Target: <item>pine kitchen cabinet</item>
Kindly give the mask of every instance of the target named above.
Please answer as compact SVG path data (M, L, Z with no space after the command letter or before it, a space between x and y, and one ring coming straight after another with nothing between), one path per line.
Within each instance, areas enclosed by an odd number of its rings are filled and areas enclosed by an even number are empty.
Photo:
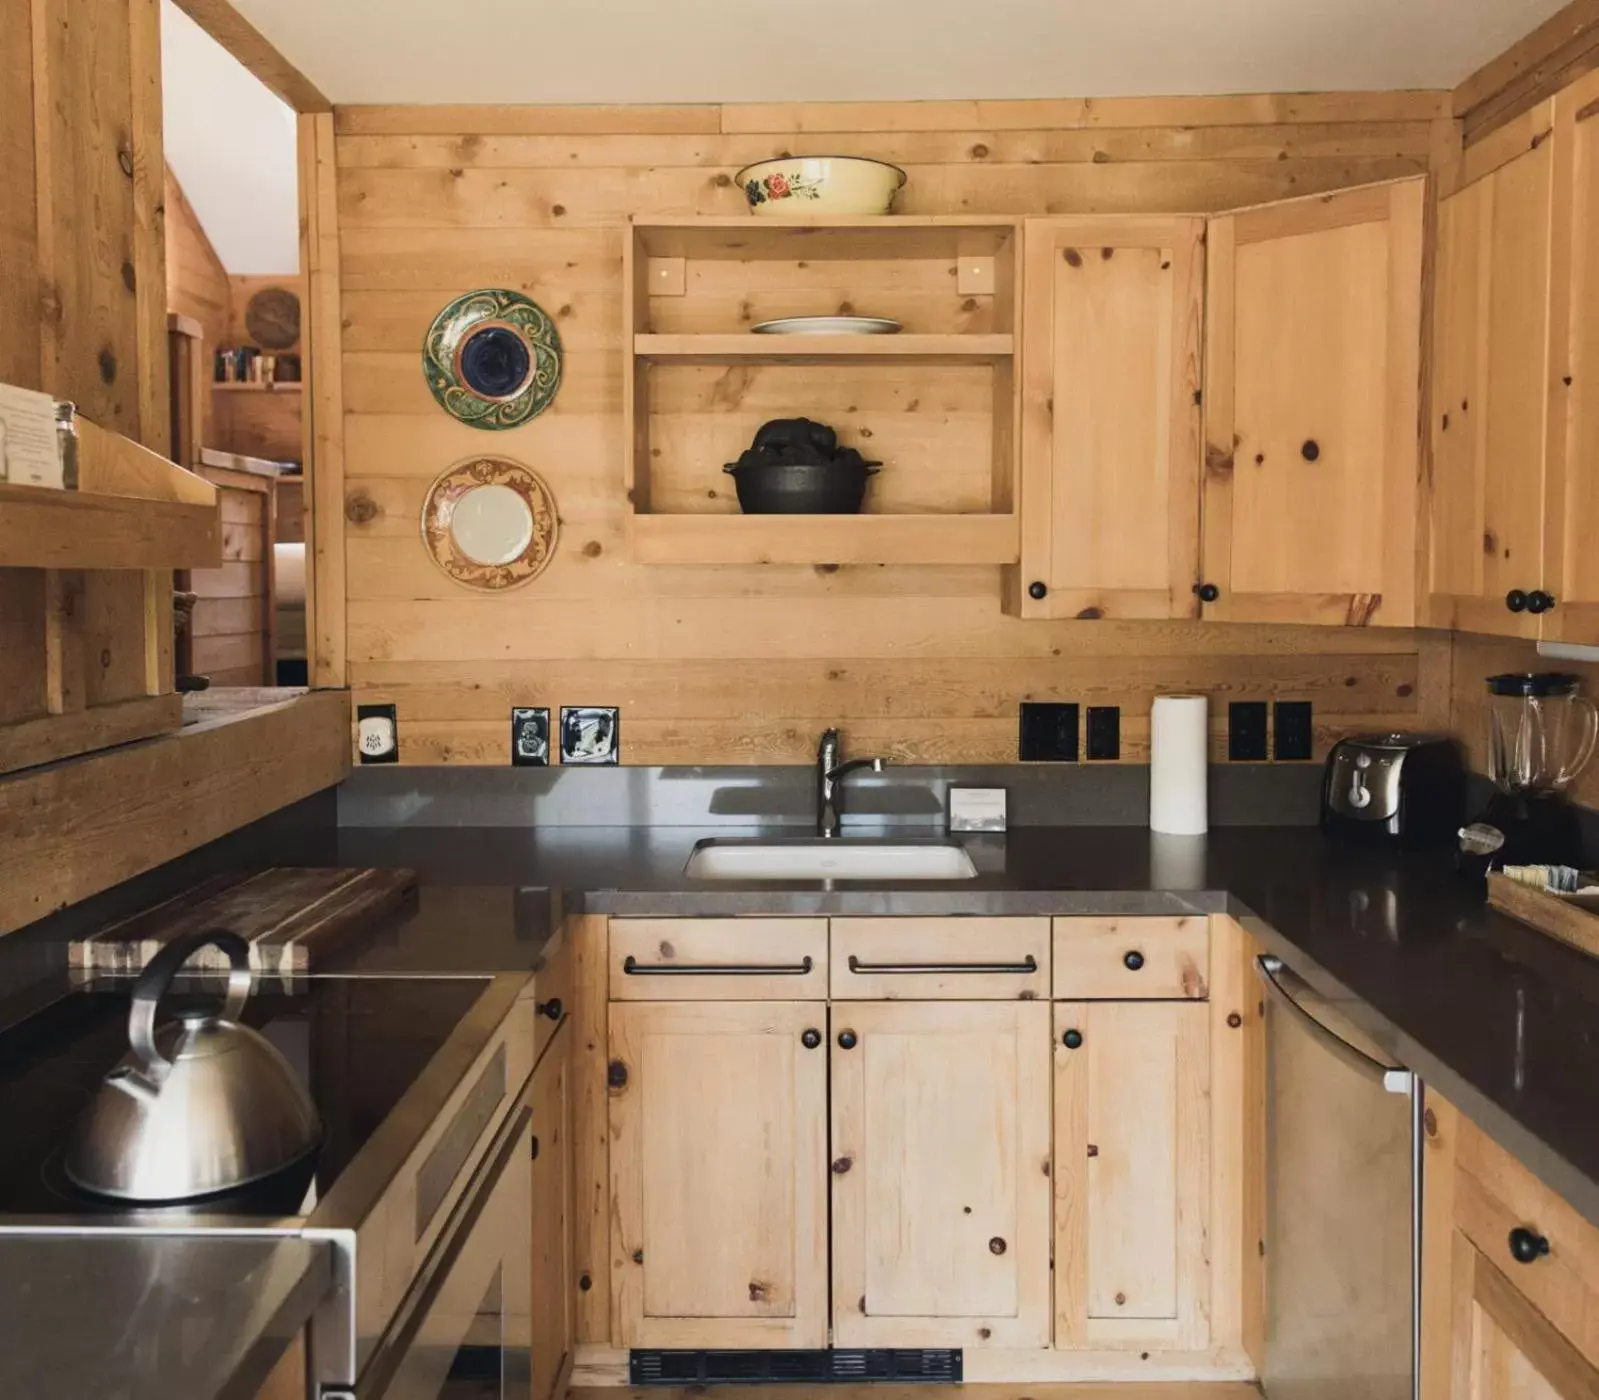
M570 1141L570 1030L562 1023L536 1063L529 1090L533 1152L531 1221L532 1235L531 1400L554 1400L559 1396L573 1347L572 1244L572 1157Z
M827 1071L825 1007L814 1002L624 1002L609 1008L609 1151L613 1210L614 1327L619 1344L630 1347L821 1347L827 1345Z
M1023 311L1022 560L1015 606L1022 617L1187 618L1256 622L1412 626L1416 609L1420 320L1425 181L1409 179L1243 209L1211 218L1085 218L1028 220L1023 227L1028 291Z
M1590 1400L1599 1397L1599 1231L1447 1101L1427 1093L1423 1258L1421 1395L1424 1400Z
M1036 1001L964 1002L861 1002L835 1008L832 1077L833 1332L835 1345L851 1347L1044 1347L1050 1334L1048 1005Z
M1471 149L1450 181L1439 212L1431 430L1434 471L1429 621L1435 625L1496 635L1587 643L1599 642L1599 563L1586 545L1599 521L1599 491L1592 468L1599 442L1599 183L1594 170L1599 154L1599 79L1590 74Z

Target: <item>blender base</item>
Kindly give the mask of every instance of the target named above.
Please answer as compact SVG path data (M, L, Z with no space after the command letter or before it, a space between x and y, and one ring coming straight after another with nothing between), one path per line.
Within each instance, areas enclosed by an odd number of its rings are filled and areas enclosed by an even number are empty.
M1583 867L1583 840L1578 814L1559 793L1513 794L1498 792L1474 821L1495 828L1505 836L1504 845L1489 856L1459 855L1461 872L1484 878L1490 864L1495 868L1505 865L1541 864Z

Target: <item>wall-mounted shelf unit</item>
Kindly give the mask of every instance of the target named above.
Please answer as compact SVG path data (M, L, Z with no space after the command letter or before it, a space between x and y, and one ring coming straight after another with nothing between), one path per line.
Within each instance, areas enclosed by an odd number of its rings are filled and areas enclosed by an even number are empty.
M1013 218L930 216L781 220L718 216L633 223L625 248L624 368L630 551L636 562L656 564L1008 564L1019 558L1015 478L1016 377L1014 367L1020 229ZM723 465L736 460L763 422L802 415L834 426L842 443L883 464L869 488L864 513L852 516L744 516ZM900 334L875 336L754 334L755 323L788 316L852 314L889 317L903 324Z

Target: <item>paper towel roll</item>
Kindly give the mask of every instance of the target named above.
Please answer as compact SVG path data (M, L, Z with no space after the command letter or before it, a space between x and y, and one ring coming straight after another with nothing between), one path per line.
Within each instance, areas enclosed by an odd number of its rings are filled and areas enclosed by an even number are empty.
M303 607L305 603L305 544L301 542L291 543L275 543L274 550L275 587L278 607Z
M1208 756L1208 702L1204 696L1159 696L1154 699L1151 715L1151 789L1150 826L1153 831L1170 835L1200 835L1208 831L1207 778Z

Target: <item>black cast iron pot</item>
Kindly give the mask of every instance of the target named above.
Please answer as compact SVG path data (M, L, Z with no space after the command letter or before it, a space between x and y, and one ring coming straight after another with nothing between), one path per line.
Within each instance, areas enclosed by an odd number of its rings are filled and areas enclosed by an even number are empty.
M862 508L867 482L879 465L854 458L839 457L829 461L795 462L743 461L725 466L724 471L734 477L740 508L746 514L857 514Z

